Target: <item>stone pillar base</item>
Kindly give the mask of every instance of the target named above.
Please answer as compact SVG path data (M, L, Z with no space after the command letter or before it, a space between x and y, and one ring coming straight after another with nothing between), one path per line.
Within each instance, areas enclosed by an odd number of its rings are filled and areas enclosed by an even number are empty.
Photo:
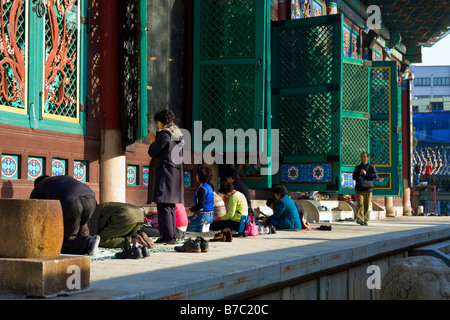
M68 294L82 291L89 287L90 279L90 260L89 256L76 256L62 255L57 258L39 259L0 258L0 292L24 295L28 297L45 298L52 297L61 294Z

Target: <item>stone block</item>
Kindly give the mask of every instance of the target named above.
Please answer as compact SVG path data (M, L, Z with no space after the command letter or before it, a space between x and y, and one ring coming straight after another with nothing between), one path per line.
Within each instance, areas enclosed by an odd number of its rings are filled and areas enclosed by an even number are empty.
M90 280L90 260L89 256L76 256L62 255L58 258L40 259L36 259L0 258L0 292L11 293L33 297L43 298L52 297L61 294L68 294L78 292L89 288Z
M34 258L41 259L59 257L61 251L64 234L63 216L60 202L56 200L5 199L0 199L0 258Z

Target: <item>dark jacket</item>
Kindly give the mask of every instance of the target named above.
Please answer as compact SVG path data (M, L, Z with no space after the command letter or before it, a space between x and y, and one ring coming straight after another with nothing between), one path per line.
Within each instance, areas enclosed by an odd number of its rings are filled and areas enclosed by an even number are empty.
M155 142L150 145L148 153L152 159L149 167L148 204L153 202L160 203L183 203L183 186L184 176L182 159L183 153L181 148L184 146L184 140L180 130L175 124L169 124L163 129L157 132ZM176 146L175 152L178 159L172 159L172 152Z
M95 197L95 194L91 188L85 184L77 180L71 176L66 175L60 176L49 177L42 180L33 190L30 196L30 199L36 199L59 200L63 209L67 207L75 200L83 196L90 196Z
M353 174L353 181L354 179L356 183L355 188L355 190L364 191L372 191L374 184L374 180L378 179L378 175L376 170L374 166L370 165L369 163L365 164L361 164L357 166L356 166L354 171ZM366 172L366 175L362 176L361 177L360 172L363 168Z

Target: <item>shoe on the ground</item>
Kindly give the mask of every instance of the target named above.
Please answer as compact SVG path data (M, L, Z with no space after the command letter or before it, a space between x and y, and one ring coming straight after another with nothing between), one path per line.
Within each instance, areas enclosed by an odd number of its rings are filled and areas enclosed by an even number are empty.
M275 234L276 233L276 229L272 224L269 228L269 234Z
M176 246L174 247L175 251L180 252L189 252L187 253L193 252L198 253L196 252L201 252L200 242L196 239L194 240L191 238L190 238L181 246Z
M362 226L368 226L368 223L367 222L363 222Z
M89 256L93 256L97 254L99 249L100 237L99 235L95 235L95 236L90 237L88 242L89 250Z
M144 246L140 248L141 250L141 251L143 258L145 258L150 256L150 253L147 247L145 246Z
M213 242L225 242L226 239L224 233L222 232L218 232L220 233L215 234L214 238L209 241Z
M197 240L200 244L201 252L208 252L209 250L209 245L207 240L206 240L202 237L197 237Z
M176 241L175 240L171 240L167 241L168 240L164 240L161 238L159 238L153 243L158 244L167 244L171 245L172 244L176 244Z
M332 228L331 226L323 225L319 226L321 227L316 228L316 230L329 231L333 230L332 229Z
M224 233L225 238L225 242L232 242L233 237L232 235L232 231L228 228L226 228L222 230L223 235Z
M139 248L135 246L130 246L126 248L121 252L115 254L115 257L119 259L138 259L143 258L143 254L141 248Z
M358 217L356 220L357 225L358 224L363 225L364 222L360 219Z

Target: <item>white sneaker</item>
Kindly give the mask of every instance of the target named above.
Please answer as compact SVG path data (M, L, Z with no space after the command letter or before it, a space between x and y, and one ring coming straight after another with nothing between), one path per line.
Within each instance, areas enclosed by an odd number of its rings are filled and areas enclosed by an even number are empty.
M93 256L97 254L99 250L100 237L99 235L95 235L95 236L90 237L89 241L89 245L90 249L88 254L90 255L88 256Z

